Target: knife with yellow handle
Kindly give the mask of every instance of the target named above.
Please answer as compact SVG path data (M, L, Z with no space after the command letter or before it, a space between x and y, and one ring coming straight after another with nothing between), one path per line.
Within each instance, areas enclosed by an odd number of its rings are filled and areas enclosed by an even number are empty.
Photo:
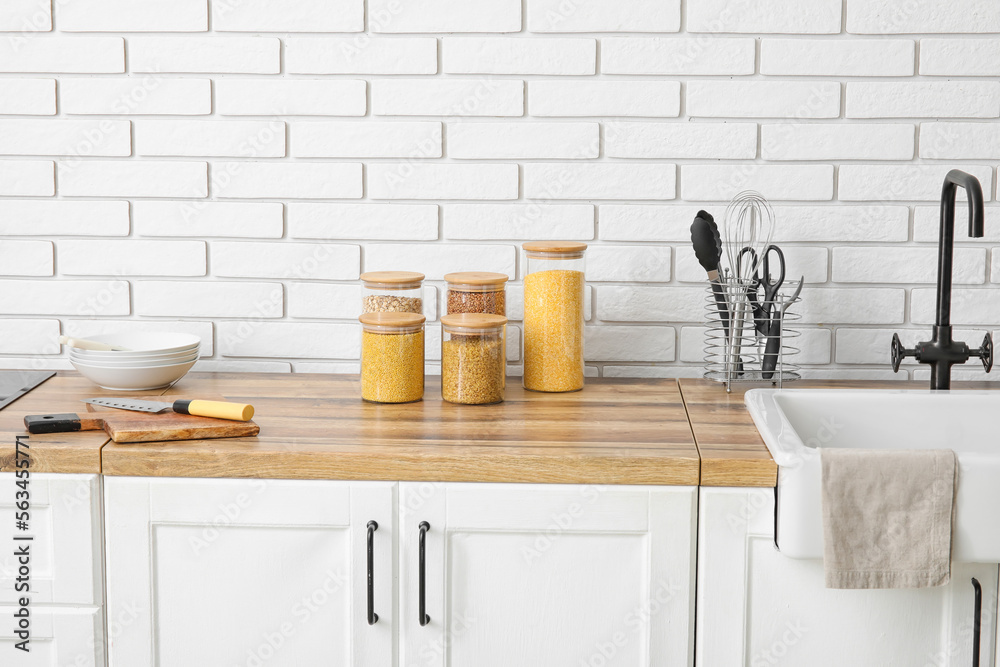
M189 399L183 399L170 402L163 402L126 398L83 398L83 402L106 407L152 413L156 413L171 409L176 413L239 421L249 421L254 416L254 409L252 405L229 402Z

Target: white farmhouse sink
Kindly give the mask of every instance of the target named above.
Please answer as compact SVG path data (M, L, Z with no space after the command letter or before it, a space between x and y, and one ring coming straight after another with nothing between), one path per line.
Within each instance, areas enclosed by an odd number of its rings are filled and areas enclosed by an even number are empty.
M952 559L959 562L1000 563L1000 391L859 390L853 389L753 389L745 394L745 403L767 447L779 467L776 512L777 545L782 553L793 558L823 558L820 447L876 449L952 449L958 454L959 476Z

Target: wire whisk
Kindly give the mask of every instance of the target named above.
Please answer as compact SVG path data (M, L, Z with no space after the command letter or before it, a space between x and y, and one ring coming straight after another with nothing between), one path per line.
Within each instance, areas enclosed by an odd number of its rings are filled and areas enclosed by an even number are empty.
M731 274L738 281L751 279L758 271L758 265L773 237L775 216L771 204L757 191L743 191L736 195L727 207L723 223L726 255ZM740 262L741 249L750 247L754 253L748 253L752 261Z

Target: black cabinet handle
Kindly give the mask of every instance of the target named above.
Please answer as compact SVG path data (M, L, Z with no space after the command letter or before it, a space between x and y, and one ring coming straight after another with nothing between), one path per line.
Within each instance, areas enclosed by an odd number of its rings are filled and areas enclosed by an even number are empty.
M378 525L376 521L372 520L367 523L367 620L369 625L374 625L378 620L378 616L374 610L373 553L373 541L374 531L378 529Z
M421 626L425 626L430 622L430 618L426 613L426 540L425 536L430 527L428 522L424 521L419 524L419 571L418 575L419 583L419 622Z
M976 578L972 578L972 584L974 588L974 616L973 639L973 656L972 667L980 667L980 648L981 634L982 612L982 589L980 583Z

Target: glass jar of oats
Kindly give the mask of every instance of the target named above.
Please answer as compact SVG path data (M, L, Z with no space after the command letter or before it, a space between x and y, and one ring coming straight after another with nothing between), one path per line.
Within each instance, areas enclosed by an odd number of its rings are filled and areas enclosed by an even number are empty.
M447 274L443 277L448 284L446 300L447 304L447 314L468 313L485 313L506 316L506 284L509 279L506 274L490 272L457 272Z
M585 276L584 271L584 253L588 244L577 242L544 241L523 243L527 258L527 268L524 280L524 362L523 385L525 389L546 392L563 392L581 390L584 384L584 360L583 356Z
M362 314L359 319L362 325L361 386L362 398L367 401L381 403L405 403L419 400L423 397L424 385L424 338L425 317L414 313L382 312Z
M503 401L505 382L505 360L504 329L508 318L499 315L480 313L447 314L441 318L442 328L442 398L450 403L471 404L489 404Z
M425 277L423 273L404 271L376 271L363 273L360 277L363 283L362 294L362 313L389 312L422 313L422 282Z

